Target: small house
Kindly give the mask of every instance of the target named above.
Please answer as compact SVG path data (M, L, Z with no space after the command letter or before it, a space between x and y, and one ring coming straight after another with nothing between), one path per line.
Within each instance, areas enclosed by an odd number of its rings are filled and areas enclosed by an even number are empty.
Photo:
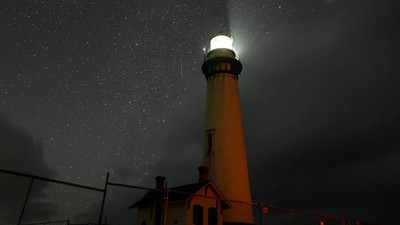
M231 208L230 204L212 181L208 180L207 167L199 167L199 182L170 188L164 188L165 177L156 176L156 189L148 191L140 200L128 208L137 208L137 224L142 225L223 225L223 214L224 210Z

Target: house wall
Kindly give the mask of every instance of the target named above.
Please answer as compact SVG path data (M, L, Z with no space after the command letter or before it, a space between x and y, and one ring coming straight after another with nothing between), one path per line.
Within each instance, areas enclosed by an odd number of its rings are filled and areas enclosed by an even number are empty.
M187 217L188 225L193 225L193 211L194 205L201 205L203 208L203 225L208 225L208 208L216 208L217 212L217 225L222 225L222 222L223 216L221 213L221 204L220 200L215 199L216 195L215 194L211 188L202 188L195 194L198 195L206 195L207 197L211 197L213 198L208 198L204 197L194 196L190 202L190 208L187 212Z
M187 216L188 214L186 208L187 204L186 202L182 202L180 203L176 203L168 204L168 207L167 212L168 210L167 219L167 225L184 225L188 224L187 221Z
M217 220L216 225L223 225L223 217L221 207L221 201L215 198L218 194L214 193L214 188L211 186L207 186L202 188L197 192L188 200L180 202L169 202L168 205L166 218L167 220L167 225L208 225L209 212L209 208L213 208L216 209L217 216ZM137 221L136 225L156 225L156 214L155 205L147 204L146 206L144 205L138 208ZM194 206L199 204L202 208L203 220L202 224L193 224ZM161 215L161 225L164 219L163 215ZM202 196L195 196L197 195L204 195Z
M137 219L136 224L139 225L154 225L155 223L155 212L154 207L150 208L142 207L144 208L140 207L138 208ZM143 223L145 222L146 224Z

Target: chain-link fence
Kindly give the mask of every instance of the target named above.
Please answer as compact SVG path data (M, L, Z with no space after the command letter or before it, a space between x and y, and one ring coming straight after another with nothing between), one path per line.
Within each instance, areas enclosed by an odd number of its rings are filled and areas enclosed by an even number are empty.
M236 204L246 204L253 209L254 223L261 225L280 225L284 224L297 225L309 224L322 225L367 225L367 223L338 216L333 216L301 210L281 207L263 203L245 202L236 201L232 199L223 199L219 196L209 196L194 189L190 191L189 186L185 185L180 188L170 188L166 189L142 187L124 184L109 182L107 174L104 189L95 188L61 181L4 170L0 170L0 225L89 225L100 224L107 225L144 224L137 220L137 210L127 207L138 201L147 195L158 199L152 199L161 203L160 224L182 224L172 219L172 214L168 215L169 211L168 207L169 203L175 204L173 209L176 214L176 202L168 202L176 200L183 201L188 198L184 196L200 197L206 199L220 200ZM201 225L212 225L211 221L203 219ZM186 203L184 208L188 208L191 200ZM195 183L192 187L199 187Z
M102 204L101 204L105 191L101 189L35 176L3 170L0 170L0 224L5 225L17 225L50 224L55 225L76 224L98 223Z

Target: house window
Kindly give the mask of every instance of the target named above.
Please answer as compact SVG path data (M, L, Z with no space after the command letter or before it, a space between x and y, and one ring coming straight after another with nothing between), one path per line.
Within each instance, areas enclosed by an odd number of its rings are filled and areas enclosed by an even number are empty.
M203 225L203 207L200 205L194 205L193 210L193 224L198 225Z
M208 225L217 225L218 223L218 216L217 209L215 208L208 208Z
M213 146L213 140L212 133L207 133L207 149L208 151L206 152L210 153L212 152Z
M215 129L210 129L212 130L207 130L206 133L206 149L208 154L212 154L211 153L214 149L214 135Z

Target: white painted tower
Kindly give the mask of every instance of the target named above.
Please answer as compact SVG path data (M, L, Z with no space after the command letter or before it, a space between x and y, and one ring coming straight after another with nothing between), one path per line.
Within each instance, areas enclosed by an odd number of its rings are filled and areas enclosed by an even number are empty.
M209 48L202 66L202 70L206 78L207 82L206 116L205 121L205 145L203 155L203 165L209 168L209 177L223 193L227 199L236 200L249 203L251 202L250 188L242 122L238 88L238 76L242 70L242 66L232 46L232 38L226 35L219 33L211 39ZM254 224L252 206L247 204L231 201L232 208L224 212L223 220L225 224Z

